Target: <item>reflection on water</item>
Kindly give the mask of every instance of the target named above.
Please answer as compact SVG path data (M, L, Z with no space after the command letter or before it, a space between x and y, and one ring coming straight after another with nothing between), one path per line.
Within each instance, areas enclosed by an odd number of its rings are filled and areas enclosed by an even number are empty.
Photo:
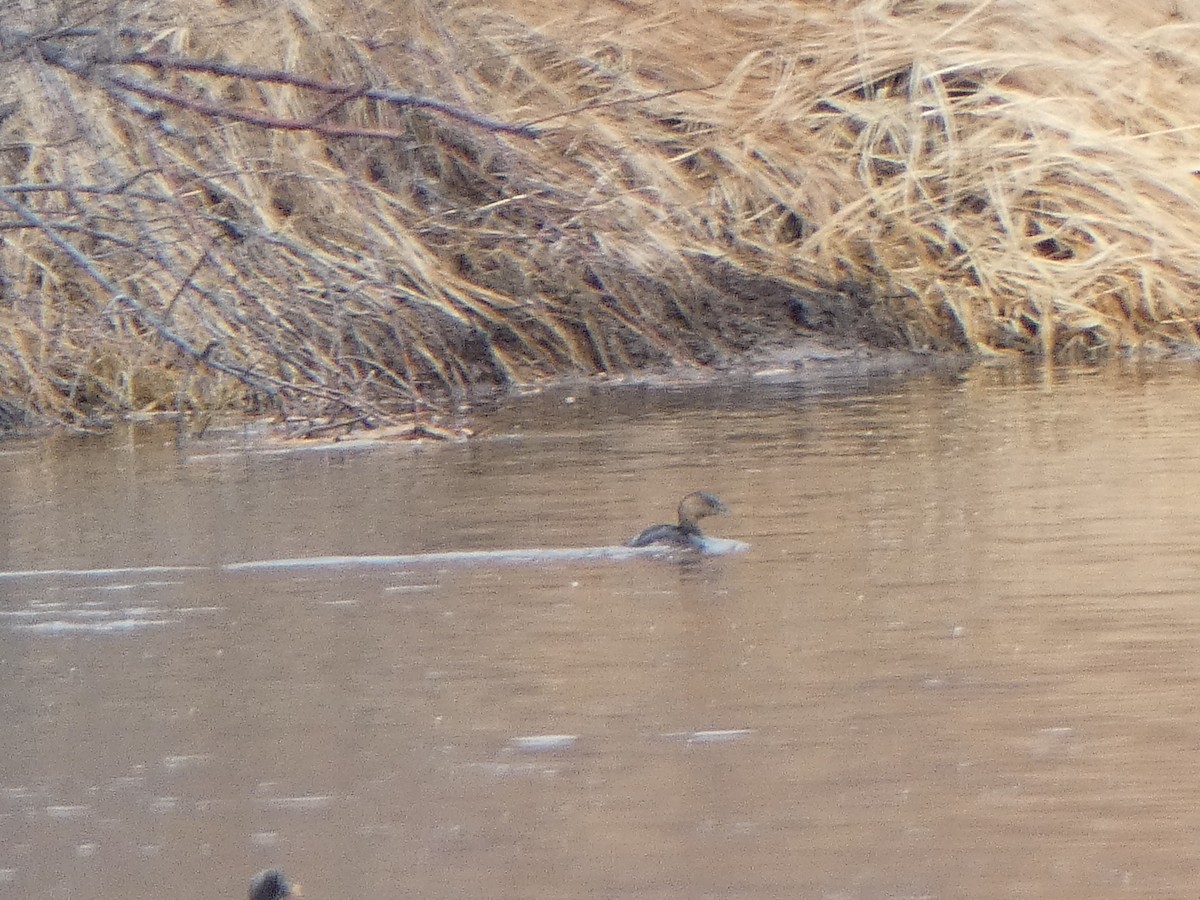
M532 399L494 416L476 444L260 456L208 444L181 449L163 432L6 445L0 459L0 571L27 574L0 580L0 898L242 897L250 873L276 863L305 884L305 897L773 897L1196 897L1200 874L1191 846L1200 815L1194 760L1200 740L1200 425L1190 413L1200 380L1185 368L1127 368L1053 376L985 368L823 392L778 386L657 394L633 390ZM749 553L689 560L570 558L543 565L462 564L221 568L244 561L617 546L696 487L719 493L734 514L711 522L714 535L751 544Z

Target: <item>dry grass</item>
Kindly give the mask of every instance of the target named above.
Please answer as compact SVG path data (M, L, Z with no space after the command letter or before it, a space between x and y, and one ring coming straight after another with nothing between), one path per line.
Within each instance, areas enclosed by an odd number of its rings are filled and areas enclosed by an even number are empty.
M1113 12L1085 0L666 2L344 2L0 2L0 397L0 427L54 421L80 425L135 410L243 408L358 423L426 415L471 388L559 374L713 362L808 327L885 345L1084 357L1196 345L1199 289L1200 2L1151 0ZM444 110L386 95L388 89L450 105ZM249 66L303 75L304 83L243 70ZM372 95L315 89L321 84L377 88ZM536 124L538 138L487 123Z

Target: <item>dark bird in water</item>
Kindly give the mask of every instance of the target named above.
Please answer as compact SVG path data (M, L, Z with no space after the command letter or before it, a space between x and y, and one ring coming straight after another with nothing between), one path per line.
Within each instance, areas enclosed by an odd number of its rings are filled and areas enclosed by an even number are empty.
M644 547L652 545L662 545L700 549L703 545L703 535L697 523L699 519L708 516L727 513L727 509L719 499L710 493L698 491L686 495L680 502L678 509L678 525L662 524L650 526L628 542L629 547Z
M299 893L298 888L288 882L281 871L277 869L267 869L255 875L250 883L249 894L249 900L281 900Z

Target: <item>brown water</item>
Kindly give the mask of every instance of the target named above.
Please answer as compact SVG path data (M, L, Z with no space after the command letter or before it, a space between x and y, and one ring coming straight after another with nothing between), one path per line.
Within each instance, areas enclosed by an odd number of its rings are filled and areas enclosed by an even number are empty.
M167 431L140 430L115 438L0 444L0 571L79 570L0 579L0 899L241 898L253 870L276 863L305 884L305 900L353 898L1196 898L1200 888L1200 586L1200 379L1193 368L1128 368L1047 376L1000 369L843 385L836 390L769 386L671 394L631 390L530 399L490 418L486 439L467 445L268 455L234 452L236 437L178 448ZM749 553L694 561L612 560L221 570L227 563L278 558L611 545L670 513L680 494L699 486L717 492L734 511L709 531L751 543Z

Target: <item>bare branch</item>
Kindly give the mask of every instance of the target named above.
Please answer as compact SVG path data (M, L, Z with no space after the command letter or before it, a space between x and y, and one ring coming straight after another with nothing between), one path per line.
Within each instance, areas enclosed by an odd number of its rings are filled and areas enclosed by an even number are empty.
M406 93L361 85L347 85L309 78L285 71L233 65L207 60L194 60L178 57L168 57L144 54L132 54L113 62L150 67L162 71L192 71L246 79L258 82L283 84L350 99L363 98L387 103L397 106L427 109L493 132L505 133L528 138L537 138L540 134L529 124L511 124L469 112L446 102Z
M334 137L358 137L391 140L411 140L411 134L385 129L368 129L322 123L320 118L304 121L276 117L184 96L113 70L116 65L139 65L162 71L193 71L266 83L285 84L349 100L361 97L398 106L428 109L488 131L535 139L539 133L529 125L507 123L469 112L446 102L401 92L358 85L339 84L305 77L284 71L232 65L212 61L138 54L103 60L88 59L72 52L62 45L39 39L36 44L44 59L79 76L104 82L135 94L215 118L244 122L275 130L311 131ZM141 113L154 118L162 114L154 110L138 109Z

